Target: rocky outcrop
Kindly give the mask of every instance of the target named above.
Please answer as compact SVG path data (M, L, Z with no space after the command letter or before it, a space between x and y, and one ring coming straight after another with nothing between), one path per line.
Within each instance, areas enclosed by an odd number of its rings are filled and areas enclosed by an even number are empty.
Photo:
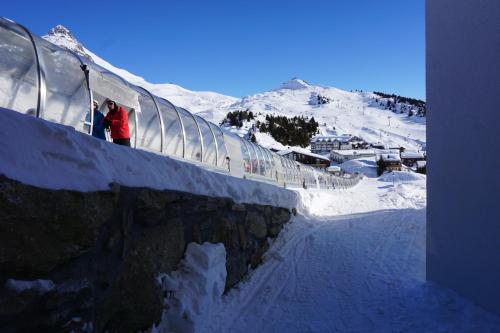
M0 285L0 332L87 332L130 332L144 330L160 320L162 311L162 295L155 279L159 274L175 270L190 242L223 243L227 251L226 265L227 273L226 290L238 283L246 274L249 266L258 266L268 246L267 237L276 237L285 223L291 218L288 209L251 204L238 204L227 198L215 198L174 191L158 191L140 188L130 188L114 185L109 191L84 193L64 190L56 191L33 187L3 178L0 182ZM35 286L50 286L45 288L25 287L31 283ZM19 281L36 281L28 283Z

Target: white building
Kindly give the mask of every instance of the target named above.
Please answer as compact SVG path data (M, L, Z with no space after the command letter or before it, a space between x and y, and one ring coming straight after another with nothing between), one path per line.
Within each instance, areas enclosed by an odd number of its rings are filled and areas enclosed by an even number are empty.
M319 154L329 153L332 150L348 150L363 147L366 145L366 142L359 137L348 134L344 134L339 136L316 136L310 139L311 148L311 152Z
M349 160L365 157L372 157L376 156L374 150L370 149L363 149L355 150L351 149L347 150L339 150L335 149L337 150L332 150L330 153L330 157L332 161L334 161L338 163L342 163Z

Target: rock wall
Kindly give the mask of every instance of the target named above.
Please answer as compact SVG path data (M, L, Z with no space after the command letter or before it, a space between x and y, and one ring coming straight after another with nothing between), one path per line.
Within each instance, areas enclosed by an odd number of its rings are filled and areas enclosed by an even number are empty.
M223 243L227 251L226 265L227 273L226 290L238 283L246 274L249 266L257 266L268 247L267 237L276 237L290 217L289 209L251 204L237 204L229 198L216 198L173 191L158 191L142 188L129 188L115 185L108 191L86 193L63 190L55 191L28 186L5 178L0 178L0 331L5 332L105 332L132 332L147 329L160 320L162 312L162 295L155 279L160 274L175 270L190 242L204 242Z

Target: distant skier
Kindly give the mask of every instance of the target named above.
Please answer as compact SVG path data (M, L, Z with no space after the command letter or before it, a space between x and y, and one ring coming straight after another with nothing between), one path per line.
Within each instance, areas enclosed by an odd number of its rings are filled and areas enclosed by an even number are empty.
M105 127L110 129L112 138L114 143L130 147L130 138L128 122L128 117L127 113L123 107L119 106L113 100L107 100L107 106L109 111L105 117L103 122Z
M106 140L104 122L103 124L104 117L103 113L99 111L99 104L95 99L93 102L93 125L92 136L103 140Z

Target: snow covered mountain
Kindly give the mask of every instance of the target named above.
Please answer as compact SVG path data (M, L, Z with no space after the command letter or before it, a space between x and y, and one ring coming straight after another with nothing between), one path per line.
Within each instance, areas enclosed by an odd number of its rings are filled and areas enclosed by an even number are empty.
M245 97L231 106L229 111L242 110L247 110L256 115L256 119L247 123L240 129L240 133L249 130L256 121L264 122L266 115L274 115L291 117L300 116L313 117L319 124L320 135L351 134L362 138L366 141L372 143L380 142L387 146L394 147L402 146L414 150L425 148L426 136L426 118L418 116L408 116L408 112L400 113L401 109L412 110L413 106L399 102L391 111L384 106L390 98L384 98L373 93L360 91L350 92L331 87L326 87L311 85L300 79L295 78L284 83L278 88L267 92ZM256 133L257 141L268 147L272 146L279 149L282 145L266 134Z
M199 113L207 119L211 121L216 120L224 116L224 112L220 111L223 108L236 102L237 98L220 94L213 92L198 92L189 90L174 84L167 83L163 84L153 84L148 82L141 77L133 74L123 69L114 66L89 50L84 47L67 28L61 25L57 26L49 30L48 34L42 37L46 40L90 59L97 64L122 77L134 85L142 86L156 95L167 99L176 105L187 109L195 113Z
M244 123L241 128L229 128L242 136L255 129L256 122L265 122L266 115L286 116L290 118L297 116L313 117L319 124L319 135L351 134L360 137L370 143L378 142L391 147L405 147L412 150L425 149L426 137L426 117L408 115L418 113L419 109L388 96L382 96L369 92L354 91L350 92L331 87L313 85L299 78L294 78L269 91L245 97L240 99L212 92L195 92L171 83L153 84L123 69L117 68L84 47L65 26L57 25L43 38L62 47L69 49L90 59L99 65L121 76L133 84L142 86L159 96L166 98L175 104L185 108L215 123L220 123L230 111L248 110L257 115L255 119ZM257 128L255 135L258 143L268 148L287 149L267 133L260 133Z

